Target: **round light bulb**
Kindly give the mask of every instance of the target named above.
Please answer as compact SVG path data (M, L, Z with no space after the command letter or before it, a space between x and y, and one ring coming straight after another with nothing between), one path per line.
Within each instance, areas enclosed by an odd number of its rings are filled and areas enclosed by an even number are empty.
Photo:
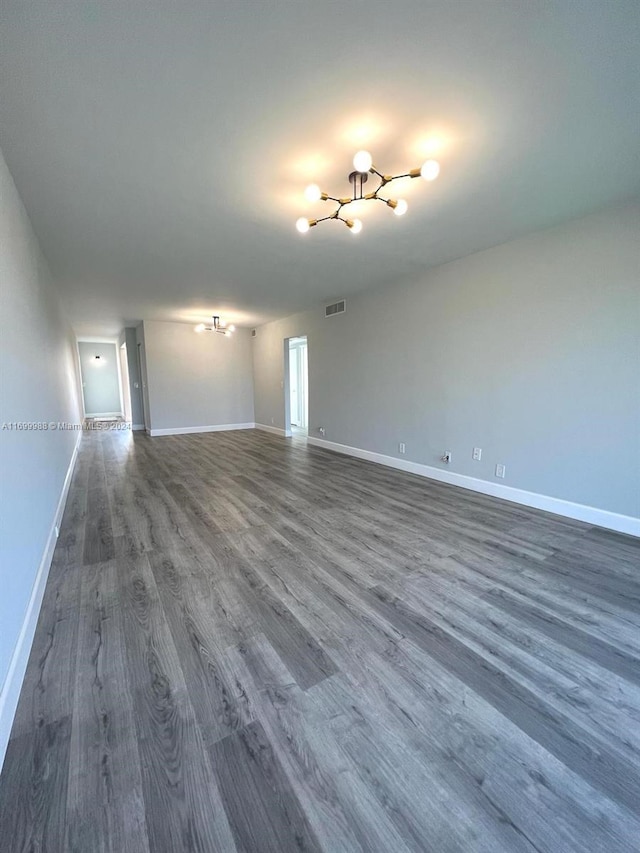
M440 170L440 166L438 162L434 160L427 160L422 166L420 172L422 177L427 181L431 181L437 178L439 174Z
M205 330L205 326L203 323L199 323L201 324L196 325L195 330L196 332L200 333L204 331Z
M230 324L228 327L228 331L230 332L234 332L236 328L234 324Z
M350 229L352 234L358 234L362 231L363 225L361 219L354 219L353 224Z
M300 233L304 233L308 232L310 227L308 219L304 217L300 217L296 222L296 228Z
M372 166L372 156L367 150L361 150L356 153L353 159L353 165L356 171L363 173L369 172Z
M313 202L320 200L322 193L320 187L316 184L311 184L307 186L304 192L305 197L308 201Z
M401 216L405 214L408 209L408 205L405 199L399 199L395 208L394 209L394 214L397 216Z

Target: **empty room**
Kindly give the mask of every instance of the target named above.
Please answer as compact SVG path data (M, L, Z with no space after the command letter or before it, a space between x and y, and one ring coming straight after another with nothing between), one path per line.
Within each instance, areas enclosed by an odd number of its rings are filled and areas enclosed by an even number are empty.
M640 849L640 6L636 0L357 0L353 3L264 0L0 0L0 853L638 853Z

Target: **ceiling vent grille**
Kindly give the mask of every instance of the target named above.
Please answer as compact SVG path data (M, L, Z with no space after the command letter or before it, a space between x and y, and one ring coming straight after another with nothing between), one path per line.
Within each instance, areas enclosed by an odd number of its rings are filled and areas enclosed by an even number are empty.
M257 331L255 328L251 330L251 337L254 337L254 339L257 335Z
M346 312L346 301L347 300L343 299L332 304L325 306L325 318L335 316Z

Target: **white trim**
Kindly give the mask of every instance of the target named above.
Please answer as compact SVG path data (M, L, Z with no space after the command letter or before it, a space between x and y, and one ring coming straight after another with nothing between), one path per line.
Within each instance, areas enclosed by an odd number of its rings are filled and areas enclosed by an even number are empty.
M290 430L286 430L282 428L256 423L255 426L256 429L274 434L279 436L286 437L291 437L292 434Z
M132 424L131 428L133 432L134 431L140 431L145 429L145 428L144 424Z
M154 429L146 430L151 437L185 434L235 430L253 429L255 425L252 421L251 423L229 424L225 424L201 426L183 427L160 429Z
M308 437L309 443L326 449L443 482L477 492L606 528L640 538L640 519L577 503L503 485L409 461L362 449L348 446L315 437Z
M87 413L85 415L86 418L116 417L114 416L123 417L123 413L120 411L113 411L111 412Z
M41 559L33 585L25 616L13 652L5 680L0 693L0 770L3 763L34 636L51 563L56 544L57 534L63 514L77 457L79 444L83 433L79 432L66 474L44 552Z

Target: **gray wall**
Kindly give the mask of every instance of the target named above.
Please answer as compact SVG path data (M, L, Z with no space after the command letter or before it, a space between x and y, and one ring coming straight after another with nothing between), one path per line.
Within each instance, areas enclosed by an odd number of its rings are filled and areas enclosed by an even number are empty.
M116 345L111 343L79 341L78 346L82 379L85 415L89 416L121 413L121 404L118 367L118 351Z
M249 330L240 329L230 338L214 333L196 333L192 324L144 321L142 339L145 349L150 422L152 430L248 423L254 422L251 341Z
M398 442L406 442L405 459L441 468L440 456L446 449L454 453L450 471L627 515L640 516L640 243L640 204L619 207L476 254L429 271L415 281L349 298L346 315L324 320L323 307L259 327L254 343L255 422L284 427L283 342L286 337L307 334L309 349L309 434L318 437L318 427L325 426L327 440L398 457ZM505 480L494 479L495 463L507 465ZM482 462L472 461L472 447L482 447Z
M64 318L47 266L3 158L0 153L0 422L80 422L79 390L74 337ZM27 610L34 583L45 550L78 432L57 430L13 431L1 429L0 436L0 682L8 689L5 679Z

